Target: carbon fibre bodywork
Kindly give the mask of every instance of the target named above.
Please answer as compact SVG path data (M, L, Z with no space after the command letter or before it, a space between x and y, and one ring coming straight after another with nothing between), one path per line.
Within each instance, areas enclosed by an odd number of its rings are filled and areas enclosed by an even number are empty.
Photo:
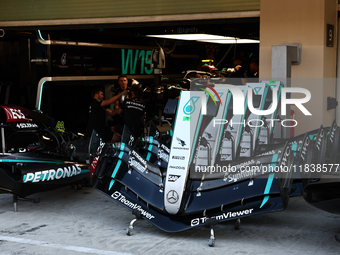
M14 107L2 106L0 109L1 147L0 160L0 193L10 193L23 198L35 193L50 190L67 185L89 183L90 175L89 165L86 162L87 156L87 143L82 137L77 134L58 129L57 122L43 114L20 107ZM81 147L85 147L82 152Z

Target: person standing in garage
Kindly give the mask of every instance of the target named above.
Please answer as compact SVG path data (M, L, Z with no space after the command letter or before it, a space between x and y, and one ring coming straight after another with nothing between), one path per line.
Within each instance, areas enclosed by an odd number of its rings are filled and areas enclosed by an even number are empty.
M113 92L113 96L119 95L122 91L127 90L129 89L128 84L128 77L124 74L120 74L118 77L118 88L116 88ZM118 114L112 117L112 125L119 128L121 126L123 126L123 121L124 123L123 116L120 114ZM114 104L114 110L117 110L121 108L126 96L128 95L123 95L116 100ZM121 134L121 130L117 130L120 132Z
M120 114L124 113L124 124L132 133L134 137L140 137L143 135L144 121L146 106L143 100L141 99L143 92L142 88L137 85L132 85L130 89L131 91L131 98L125 99L121 107L117 113ZM113 141L120 141L121 137L117 131L114 135ZM118 130L123 130L122 128Z
M114 116L116 113L104 107L115 102L122 96L127 94L127 90L123 90L123 91L107 100L104 100L104 92L100 89L94 89L92 92L92 97L93 99L89 107L89 117L87 125L86 134L87 137L90 137L93 129L105 140L103 141L108 141L112 140L113 134L110 127L106 127L106 115L110 116Z

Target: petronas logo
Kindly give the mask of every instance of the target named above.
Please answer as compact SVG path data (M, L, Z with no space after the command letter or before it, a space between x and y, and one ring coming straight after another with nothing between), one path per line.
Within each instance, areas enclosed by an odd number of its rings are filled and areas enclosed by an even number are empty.
M190 115L194 112L196 108L196 104L200 97L196 96L194 96L190 98L188 102L184 105L183 110L183 111L186 115Z

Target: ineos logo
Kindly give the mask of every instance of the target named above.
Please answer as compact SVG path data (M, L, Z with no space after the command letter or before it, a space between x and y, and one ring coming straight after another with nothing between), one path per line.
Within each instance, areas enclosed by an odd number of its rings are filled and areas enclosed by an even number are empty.
M170 190L167 194L167 201L172 204L176 203L178 201L179 197L177 192L173 190Z

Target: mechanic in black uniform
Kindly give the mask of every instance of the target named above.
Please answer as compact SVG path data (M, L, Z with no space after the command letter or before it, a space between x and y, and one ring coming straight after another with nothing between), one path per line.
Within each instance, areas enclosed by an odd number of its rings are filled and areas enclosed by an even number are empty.
M113 96L119 95L121 92L128 89L128 79L126 75L124 74L120 74L118 77L118 81L119 87L114 90L113 92ZM124 124L124 122L123 115L119 114L116 115L112 117L113 123L113 124L119 133L120 133L123 131L119 128L122 128ZM122 95L114 104L114 110L118 110L121 108L126 96L127 95Z
M107 100L104 100L104 95L102 89L94 89L92 92L92 96L93 100L89 107L89 117L87 125L86 134L87 137L90 137L93 129L105 140L103 141L108 141L112 140L113 136L113 132L112 132L110 127L106 127L105 123L106 115L113 116L118 112L116 111L112 111L109 109L103 108L115 102L122 96L127 94L127 90L124 90L115 96Z
M130 89L131 97L126 98L123 103L122 106L118 112L120 114L124 113L124 125L127 126L132 133L136 137L141 137L143 134L144 123L143 122L144 119L146 106L142 99L141 99L143 91L138 85L132 85ZM114 135L113 141L120 141L121 135L120 138L117 131Z

